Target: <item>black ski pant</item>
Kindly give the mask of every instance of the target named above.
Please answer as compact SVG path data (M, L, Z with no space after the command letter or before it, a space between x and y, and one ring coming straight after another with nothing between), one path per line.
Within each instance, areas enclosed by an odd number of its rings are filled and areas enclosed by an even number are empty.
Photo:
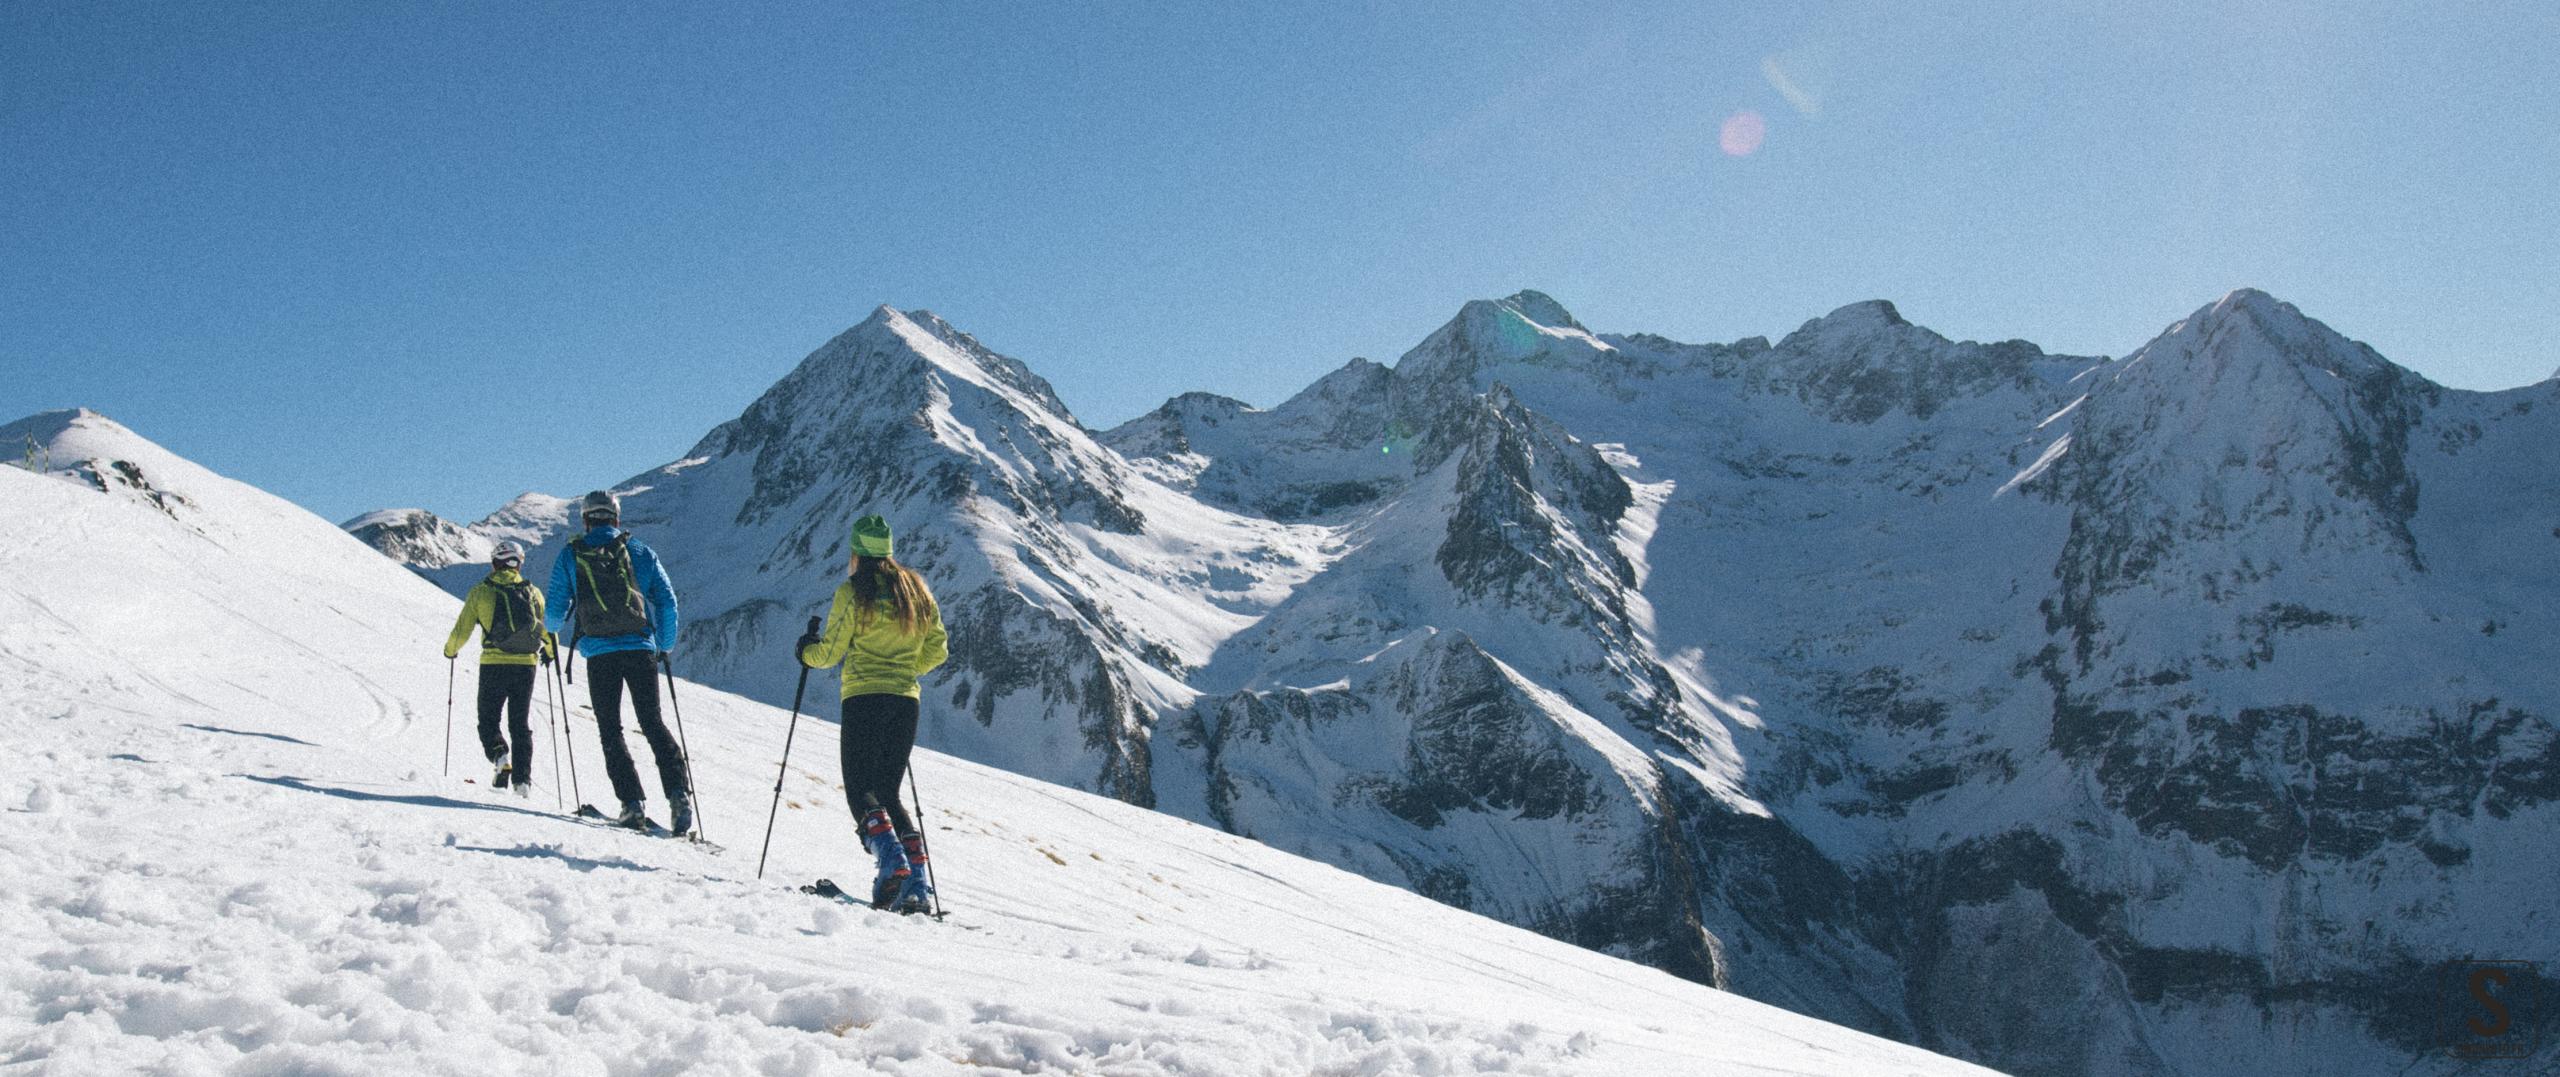
M478 730L485 756L493 763L511 759L513 782L529 783L531 777L533 741L530 735L529 712L537 667L483 663L479 668L478 707ZM501 736L500 717L502 706L506 713L506 736Z
M645 792L623 738L620 701L627 687L635 719L654 756L663 788L671 801L686 791L684 760L678 743L661 718L655 656L649 651L619 651L594 656L587 661L591 701L607 771L616 799L622 803L645 802Z
M896 833L903 838L918 833L899 795L899 786L904 777L918 729L920 707L916 698L893 694L867 694L844 698L841 711L840 752L847 799L858 826L862 817L874 808L888 810Z

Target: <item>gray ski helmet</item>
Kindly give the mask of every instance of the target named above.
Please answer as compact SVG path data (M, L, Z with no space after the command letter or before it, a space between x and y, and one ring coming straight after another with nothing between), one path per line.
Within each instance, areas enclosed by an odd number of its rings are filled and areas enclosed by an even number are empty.
M494 566L522 566L524 559L524 551L520 545L512 541L501 541L494 547L490 562Z
M609 490L597 490L589 493L582 499L581 519L590 521L601 517L618 521L620 517L619 498Z

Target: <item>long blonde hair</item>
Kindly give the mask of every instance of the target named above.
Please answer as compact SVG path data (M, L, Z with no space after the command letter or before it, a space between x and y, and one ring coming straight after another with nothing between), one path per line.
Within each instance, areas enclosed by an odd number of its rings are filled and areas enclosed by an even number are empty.
M904 634L917 635L924 631L926 618L932 607L930 592L920 575L891 558L855 554L852 559L849 578L855 601L857 627L867 625L876 609L886 608Z

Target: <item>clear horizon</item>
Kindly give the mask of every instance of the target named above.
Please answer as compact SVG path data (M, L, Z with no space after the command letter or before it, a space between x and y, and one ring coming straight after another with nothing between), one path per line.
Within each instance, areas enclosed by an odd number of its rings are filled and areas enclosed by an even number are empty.
M88 406L195 460L341 521L379 507L419 507L469 522L527 489L569 496L667 462L876 305L932 310L1042 374L1086 423L1107 428L1194 389L1268 406L1357 355L1390 362L1471 299L1546 291L1593 328L1705 343L1783 334L1841 305L1877 297L1952 339L2026 339L2051 352L2120 355L2232 289L2259 287L2428 378L2458 389L2509 389L2553 374L2550 176L2560 173L2560 89L2543 72L2560 9L2524 3L2374 13L2299 2L2168 3L2131 15L2001 0L1936 11L1859 1L1764 11L1507 3L1456 14L1333 5L1076 13L892 4L854 14L819 6L397 13L305 3L255 12L10 7L0 29L0 188L16 208L0 273L3 417Z

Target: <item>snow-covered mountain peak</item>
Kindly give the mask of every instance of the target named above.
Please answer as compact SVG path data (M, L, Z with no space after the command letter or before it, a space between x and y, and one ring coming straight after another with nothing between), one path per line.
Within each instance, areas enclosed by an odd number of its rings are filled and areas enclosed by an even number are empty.
M1845 306L1805 323L1764 354L1740 343L1729 352L1755 368L1746 376L1770 389L1796 395L1830 419L1868 425L1896 412L1927 421L1945 407L1967 400L2003 400L1997 407L2060 405L2057 386L2097 361L2049 355L2028 341L1958 342L1908 320L1887 300L1870 300Z
M2351 381L2378 376L2396 380L2424 380L2382 357L2368 346L2349 339L2286 302L2256 289L2243 287L2174 324L2119 367L2119 377L2192 377L2217 380L2232 364L2282 361L2294 364Z
M1071 424L1076 420L1056 394L1052 386L1019 361L989 349L972 336L927 310L901 312L883 305L865 325L896 337L937 370L1009 395L1020 395L1030 406Z
M29 438L39 443L49 442L77 426L92 423L116 424L86 407L77 408L52 410L35 413L10 424L6 428L10 440L23 446Z
M575 499L529 491L519 495L472 526L471 530L494 541L502 539L514 540L530 548L540 544L548 535L567 529L577 503Z
M1540 326L1588 332L1557 300L1541 292L1525 289L1498 301L1497 305L1516 313Z
M134 454L167 455L165 450L105 415L85 407L42 411L0 427L0 438L8 449L24 452L31 444L39 451L68 459L107 458Z
M1157 410L1159 414L1194 416L1215 418L1228 417L1255 409L1241 400L1200 390L1179 394Z
M1394 369L1398 379L1412 385L1480 391L1499 368L1517 365L1569 368L1587 367L1618 352L1616 347L1587 331L1555 300L1539 292L1523 291L1501 300L1474 300L1464 304L1456 316L1399 359Z
M1870 322L1893 327L1908 326L1912 324L1900 314L1897 307L1891 301L1882 299L1870 299L1843 305L1823 317L1820 321L1848 324Z
M494 549L494 540L475 529L466 530L424 509L403 508L372 511L340 525L349 534L392 559L422 569L436 569L458 564L475 564L485 561Z
M738 419L714 429L686 455L688 459L711 459L749 448L788 445L803 449L829 444L850 448L889 430L913 424L950 434L949 424L929 417L937 409L1012 412L1062 438L1080 437L1082 428L1048 383L1018 361L995 352L929 311L906 312L883 304L862 322L823 344L759 398Z
M1891 301L1875 299L1845 305L1821 317L1809 320L1780 342L1779 349L1800 351L1831 351L1869 341L1891 342L1920 341L1945 344L1947 338L1905 319Z
M143 500L176 519L206 496L225 498L229 483L98 412L82 407L42 412L0 426L0 458L28 470L91 486L96 490Z

